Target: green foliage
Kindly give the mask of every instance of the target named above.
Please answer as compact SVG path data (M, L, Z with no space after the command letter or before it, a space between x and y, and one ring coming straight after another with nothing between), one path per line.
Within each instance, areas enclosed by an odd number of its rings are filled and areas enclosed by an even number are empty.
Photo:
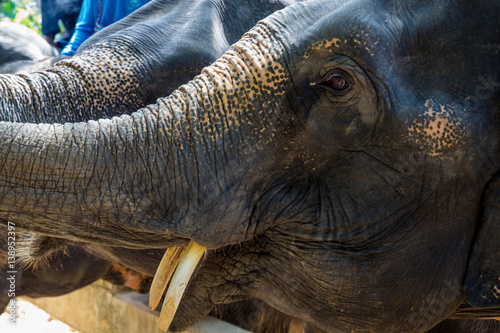
M30 0L4 0L0 2L0 21L7 20L22 24L32 29L41 34L41 14L36 1Z

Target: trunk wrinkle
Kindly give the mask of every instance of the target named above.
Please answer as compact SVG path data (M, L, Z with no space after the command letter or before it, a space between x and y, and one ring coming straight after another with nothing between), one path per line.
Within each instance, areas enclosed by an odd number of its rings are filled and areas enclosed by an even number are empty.
M259 24L220 59L192 81L181 87L170 96L131 115L73 124L47 126L26 124L0 123L3 132L17 131L16 137L4 135L0 147L0 154L6 157L0 176L0 217L18 221L22 226L47 233L58 231L60 237L87 238L89 226L96 237L105 242L115 238L115 245L139 246L154 233L163 234L166 239L174 237L188 238L211 248L238 243L245 240L255 198L260 196L247 194L259 189L252 170L247 167L258 161L263 168L276 162L268 159L281 143L271 140L283 120L274 110L279 110L285 91L287 79L281 61L282 45L264 24ZM30 180L23 180L25 170L33 170ZM65 229L53 228L61 221L70 225ZM64 188L51 187L46 184L64 184ZM151 242L151 247L158 247L158 243Z

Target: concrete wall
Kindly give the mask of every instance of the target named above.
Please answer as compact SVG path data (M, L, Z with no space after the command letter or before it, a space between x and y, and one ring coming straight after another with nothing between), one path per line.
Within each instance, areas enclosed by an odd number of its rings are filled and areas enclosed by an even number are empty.
M147 306L148 296L126 291L105 281L101 280L89 286L63 296L48 298L41 298L35 299L27 297L21 297L43 309L57 319L67 324L82 333L163 333L158 327L159 311L151 312ZM186 333L250 333L240 328L212 317L207 317L190 329Z

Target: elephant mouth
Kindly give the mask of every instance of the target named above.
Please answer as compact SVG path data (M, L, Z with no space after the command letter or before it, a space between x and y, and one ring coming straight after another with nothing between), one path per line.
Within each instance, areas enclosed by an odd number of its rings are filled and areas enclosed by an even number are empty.
M152 311L157 307L163 295L168 284L169 286L161 310L159 322L159 326L161 330L166 331L169 327L175 315L181 299L195 269L205 253L206 247L200 245L192 241L185 248L181 247L176 247L168 248L164 255L156 272L150 290L150 298L149 305Z

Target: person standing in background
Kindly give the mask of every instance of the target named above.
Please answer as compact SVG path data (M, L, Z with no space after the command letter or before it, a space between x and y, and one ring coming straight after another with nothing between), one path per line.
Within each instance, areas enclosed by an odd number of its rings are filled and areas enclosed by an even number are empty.
M92 35L103 28L123 18L150 1L151 0L83 0L83 4L78 19L74 33L69 43L65 46L61 52L61 55L68 56L73 55L81 44Z
M40 7L41 5L42 25L42 36L49 44L62 49L67 45L74 31L82 5L82 0L41 0ZM55 35L61 32L60 30L59 21L61 21L65 31L65 35L59 41L54 41Z

